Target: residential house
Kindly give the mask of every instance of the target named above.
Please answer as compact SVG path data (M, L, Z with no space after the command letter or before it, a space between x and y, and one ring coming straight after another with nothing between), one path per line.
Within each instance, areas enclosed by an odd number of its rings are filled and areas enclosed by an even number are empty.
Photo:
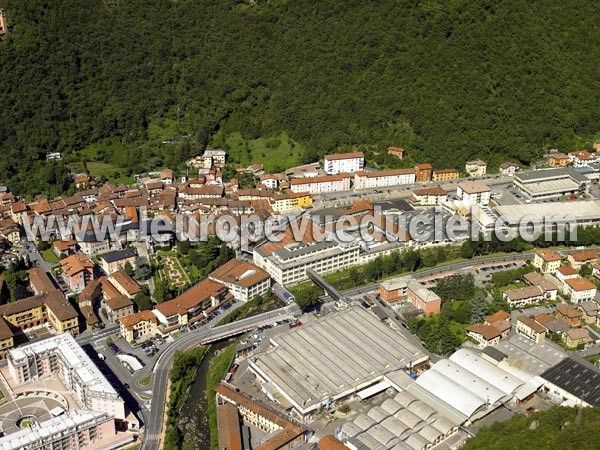
M74 239L70 239L65 241L61 240L57 240L52 243L53 252L54 252L56 256L60 258L62 254L68 256L76 252L77 243Z
M209 274L209 278L223 284L228 287L230 291L237 300L246 301L250 300L258 295L263 295L271 288L271 280L269 274L261 268L242 260L232 259Z
M577 270L580 270L583 266L587 264L594 265L598 262L598 255L596 251L590 250L584 250L584 251L573 253L568 255L567 259L571 266Z
M550 155L549 160L549 164L554 167L564 167L568 166L569 162L569 157L566 155L562 153L554 153Z
M567 323L559 319L553 317L545 313L541 313L535 316L535 321L542 325L546 330L546 335L552 334L556 334L562 336L570 327Z
M465 165L465 170L470 177L479 177L485 175L487 170L487 163L483 161L478 159L478 160L467 161Z
M568 324L571 327L577 327L581 326L581 321L583 313L567 304L562 304L556 307L556 315L557 319L561 320Z
M18 225L23 226L28 219L28 209L25 203L19 202L10 205L10 218L15 221Z
M133 301L129 298L123 295L118 295L118 296L109 298L104 300L103 304L107 315L108 321L111 323L117 323L120 319L128 316L134 313L134 305Z
M577 305L582 314L582 320L587 324L596 324L597 320L599 316L599 305L594 301L584 301Z
M475 324L469 325L466 329L466 334L474 339L483 347L485 347L498 344L502 335L501 331L495 327L490 325L484 324Z
M578 276L578 271L576 269L569 265L563 265L565 266L560 266L558 269L554 274L555 278L556 277L563 285L567 279L577 278L579 275Z
M164 169L160 172L159 177L161 181L164 185L169 185L173 183L174 179L174 175L172 170L167 168L165 169Z
M142 311L123 317L119 319L120 331L122 337L128 342L132 343L144 340L152 337L157 334L157 330L158 320L152 311Z
M588 328L575 328L567 331L564 336L564 340L566 345L571 348L581 347L580 346L584 347L592 342Z
M523 275L522 279L527 285L536 286L540 287L543 291L544 299L549 300L556 300L558 294L559 288L551 279L546 276L540 274L536 272L533 272Z
M543 273L552 273L556 272L559 268L561 264L562 258L559 254L551 250L545 249L536 249L532 265Z
M398 158L402 160L403 158L405 153L405 149L398 147L391 146L387 148L387 153Z
M523 315L519 317L518 316L516 329L518 334L522 335L532 340L537 343L542 343L545 339L546 330L544 326L535 321L532 317Z
M574 278L572 279L567 279L563 287L565 294L570 295L572 303L579 303L585 301L589 301L594 299L597 291L595 284L585 278Z
M544 300L544 291L538 286L526 286L526 287L508 290L503 294L503 298L507 301L512 308L521 308L525 306L538 303Z
M499 172L504 175L514 175L518 170L519 172L520 168L518 164L510 162L505 162L499 165Z
M7 240L10 244L14 245L18 245L20 241L20 228L18 224L11 218L5 219L0 219L0 235Z
M102 254L99 259L100 259L100 264L105 273L109 275L120 270L124 269L128 262L133 268L135 265L135 261L136 255L129 247L124 249Z
M510 314L505 311L500 310L484 319L484 325L489 325L495 327L501 334L501 338L507 337L511 329L510 318Z
M94 265L87 255L76 254L68 257L60 261L63 274L63 278L71 291L75 293L79 293L85 288L86 284L92 280L94 276Z
M418 281L413 279L409 281L407 291L407 297L410 303L416 308L424 311L427 316L439 313L441 308L441 298L433 291L425 287Z

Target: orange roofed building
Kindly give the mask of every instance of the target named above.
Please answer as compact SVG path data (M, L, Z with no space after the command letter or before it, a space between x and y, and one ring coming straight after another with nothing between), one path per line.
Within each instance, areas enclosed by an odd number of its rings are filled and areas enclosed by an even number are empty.
M234 298L227 287L221 283L207 278L185 291L177 297L171 300L166 301L157 305L153 311L159 322L159 327L161 332L169 332L192 323L205 317L211 312L222 304Z
M242 260L232 259L209 274L209 278L223 284L228 287L230 291L237 300L246 301L250 300L256 296L265 294L269 289L271 285L271 280L269 274L261 268Z

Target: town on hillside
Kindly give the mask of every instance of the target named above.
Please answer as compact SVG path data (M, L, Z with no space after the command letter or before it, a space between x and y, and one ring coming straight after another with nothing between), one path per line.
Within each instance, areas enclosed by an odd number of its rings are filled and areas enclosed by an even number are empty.
M266 174L260 164L228 170L227 152L213 148L187 161L185 173L168 169L136 175L134 185L116 185L83 173L72 173L75 194L53 198L22 198L0 185L0 386L4 403L0 403L0 449L30 448L40 440L52 448L73 441L81 448L118 448L141 444L143 449L176 448L187 438L179 425L186 393L208 345L228 343L208 382L210 433L220 449L436 449L460 447L485 426L518 415L560 406L600 406L600 258L600 141L592 151L552 152L532 170L507 161L488 174L486 161L473 160L458 168L434 168L429 162L395 170L374 170L362 152L328 154L319 162ZM276 223L271 235L247 240L249 216ZM535 227L559 212L571 225L565 238L557 222L535 235ZM86 218L79 230L35 226ZM193 234L189 219L199 222L212 217L201 239ZM402 160L410 150L390 146L386 154ZM235 238L226 240L219 219L227 219ZM518 233L512 241L499 238L496 233ZM51 152L47 160L61 159L61 153ZM97 226L114 231L99 235ZM467 225L455 231L457 221Z

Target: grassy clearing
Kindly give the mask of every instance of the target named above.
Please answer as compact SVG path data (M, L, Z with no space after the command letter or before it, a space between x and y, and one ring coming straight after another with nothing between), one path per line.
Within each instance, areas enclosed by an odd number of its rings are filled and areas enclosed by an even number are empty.
M57 263L59 260L52 248L50 248L41 252L42 257L46 262L51 264L53 263Z
M234 160L238 160L240 165L244 167L254 163L262 164L266 172L276 172L300 164L301 159L301 155L304 150L302 145L295 142L285 133L281 133L278 137L270 138L261 138L250 140L243 139L239 133L232 133L225 140L229 147L228 153L230 158Z
M207 377L207 388L206 392L207 398L207 412L209 417L210 435L210 445L211 449L218 450L219 446L218 431L216 403L215 396L215 389L219 381L223 379L230 364L233 360L237 343L234 343L224 349L210 361Z

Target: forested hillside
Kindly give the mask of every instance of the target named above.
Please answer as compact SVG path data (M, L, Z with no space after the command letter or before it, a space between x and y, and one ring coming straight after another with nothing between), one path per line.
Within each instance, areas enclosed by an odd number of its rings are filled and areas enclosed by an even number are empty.
M463 450L566 450L593 450L598 449L600 440L600 408L583 408L578 419L576 408L553 407L552 409L527 416L517 414L507 421L497 422L490 426L481 429L473 439L468 440Z
M412 161L431 161L439 167L454 166L477 155L495 164L507 159L528 162L550 147L572 148L590 141L600 129L600 71L596 68L600 55L600 10L594 0L425 0L420 2L405 0L177 0L0 0L7 13L12 31L0 44L0 182L7 182L14 191L31 194L46 191L57 192L68 188L65 167L81 160L95 163L96 170L115 168L121 172L107 174L117 179L147 168L176 165L208 145L223 146L230 135L239 131L243 140L286 136L286 144L302 152L297 160L310 160L337 147L362 144L378 146L399 145L412 149ZM47 150L64 152L67 160L59 164L42 161ZM251 157L269 160L269 149Z

